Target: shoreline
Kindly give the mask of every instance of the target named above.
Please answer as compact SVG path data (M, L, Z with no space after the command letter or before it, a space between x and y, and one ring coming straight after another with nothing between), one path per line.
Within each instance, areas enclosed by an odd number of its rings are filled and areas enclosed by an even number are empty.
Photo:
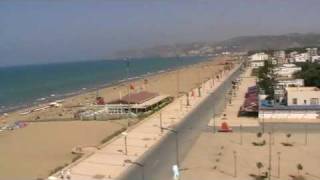
M21 111L26 110L30 108L34 108L38 106L42 106L49 103L74 97L79 96L85 94L94 92L98 90L102 90L106 88L114 87L141 80L142 79L147 77L149 78L153 76L159 75L163 73L168 73L173 72L179 69L183 69L186 68L200 64L206 63L213 60L214 58L214 60L220 56L216 56L212 57L208 57L204 58L198 62L193 64L183 65L182 66L165 69L159 70L155 72L150 72L143 74L123 79L117 80L112 82L94 85L91 87L84 87L80 90L76 90L59 94L52 94L46 97L40 97L36 99L31 102L27 102L20 105L18 105L2 108L3 106L0 107L0 118L5 115L7 114L14 113L18 111ZM43 99L45 100L40 100Z
M20 111L15 112L4 118L0 118L4 125L9 125L20 120L25 121L31 120L33 122L27 123L27 127L14 129L13 131L2 131L0 138L0 153L6 155L0 165L0 167L4 167L0 171L0 177L28 177L32 178L41 177L46 177L53 170L62 165L72 163L74 157L71 153L75 147L94 147L98 146L114 133L126 126L126 119L114 121L64 121L68 119L73 118L73 114L82 108L90 107L95 101L96 95L92 89L90 93L81 93L81 95L66 98L61 107L51 107L45 110L35 111L26 115L22 115ZM217 73L223 68L222 62L231 59L230 57L209 58L205 61L179 68L179 73L181 76L180 87L182 91L188 92L198 86L198 83L206 81ZM136 91L143 89L152 92L156 92L175 96L177 94L176 81L178 70L172 69L165 71L158 71L151 74L149 73L139 77L143 80L130 79L134 84ZM113 86L109 84L108 87L100 90L99 94L108 101L118 97L122 93L126 93L128 89L124 84L129 82L118 82ZM40 164L45 161L45 166L40 167L36 170L29 169ZM149 83L145 86L143 78L148 78ZM168 119L170 123L174 121ZM42 148L33 148L38 146ZM53 121L47 121L48 119Z

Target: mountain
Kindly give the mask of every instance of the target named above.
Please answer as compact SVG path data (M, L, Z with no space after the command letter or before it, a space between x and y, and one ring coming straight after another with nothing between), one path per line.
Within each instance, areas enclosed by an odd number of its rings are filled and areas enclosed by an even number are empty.
M283 49L299 47L320 46L320 34L315 34L311 33L307 34L292 33L294 34L279 35L275 35L253 36L245 36L233 38L219 43L222 46L226 46L230 47L232 46L236 46L240 49L238 50L246 51L250 50L271 49Z
M254 50L277 49L283 49L301 47L320 47L320 34L314 33L303 34L299 33L290 33L292 34L276 35L270 35L248 36L244 36L232 38L224 41L218 42L198 42L183 44L156 46L151 48L141 49L133 49L125 51L120 51L115 54L116 57L148 57L153 56L168 57L177 56L200 55L204 55L220 53L226 51L247 51Z

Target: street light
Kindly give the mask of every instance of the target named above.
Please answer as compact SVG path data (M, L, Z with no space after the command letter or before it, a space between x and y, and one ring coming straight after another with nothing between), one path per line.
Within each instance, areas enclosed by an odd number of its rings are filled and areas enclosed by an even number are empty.
M240 145L244 144L243 143L243 139L242 130L242 124L240 124Z
M120 133L124 136L124 140L125 150L125 155L129 154L128 153L127 144L127 138L128 134L129 133L125 132Z
M161 135L163 132L163 128L162 115L162 111L160 111L159 116L160 129Z
M305 145L309 144L308 143L308 125L305 125Z
M129 159L123 161L126 163L133 164L139 166L141 169L141 176L142 180L146 179L145 178L145 173L144 166L145 168L144 164L138 162L134 162Z
M281 152L277 152L278 156L278 178L280 178L280 158Z
M131 104L130 106L131 100L131 86L129 82L130 67L130 63L129 59L125 58L124 61L125 59L126 67L126 72L128 87L128 101L129 99L128 106L128 113L127 126L127 130L129 127L129 122L131 111Z
M237 177L237 152L235 151L233 151L234 159L234 176Z
M186 106L190 106L189 93L189 92L188 92L183 91L179 92L179 94L186 95ZM182 110L182 104L180 104L180 110Z
M214 108L213 117L213 133L216 133L216 129L215 125L216 121L215 123L215 117L216 113L215 115L215 110Z
M271 132L267 133L269 134L269 160L268 175L268 179L271 180L271 170L272 166L271 168L272 154L272 143L271 145L272 137L272 133Z
M178 166L179 168L179 150L178 135L178 131L171 129L163 127L162 128L163 130L167 130L175 134L175 138L176 148L176 163Z

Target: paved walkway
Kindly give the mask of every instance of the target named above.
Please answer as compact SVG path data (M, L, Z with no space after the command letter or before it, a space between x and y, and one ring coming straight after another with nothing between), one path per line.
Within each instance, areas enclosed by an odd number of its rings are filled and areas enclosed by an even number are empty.
M244 127L252 127L259 126L258 118L252 117L238 117L239 110L243 103L244 103L245 97L245 93L247 92L247 88L251 86L255 85L255 77L251 75L251 68L249 68L240 76L241 78L241 82L237 91L236 89L236 96L232 95L231 101L231 105L228 101L226 107L221 115L222 116L216 117L217 118L211 120L208 125L212 127L214 123L216 127L220 127L223 122L227 122L228 125L232 127L238 127L241 125ZM224 118L223 114L227 114Z
M141 122L128 130L126 137L123 135L116 137L100 149L87 155L64 169L65 174L69 174L72 180L94 180L98 179L102 180L115 179L128 169L132 164L127 161L138 162L139 158L144 155L144 153L156 144L160 142L161 138L167 135L169 132L165 130L161 133L160 126L160 113L156 113ZM223 81L229 77L238 67L238 66L229 72L225 72L220 80L215 79L214 81L211 79L202 84L201 93L201 97L199 97L198 90L194 88L193 93L189 91L190 106L186 106L187 99L185 95L175 99L172 103L165 107L161 110L162 122L162 126L168 128L172 128L183 120L182 119L204 100L223 83ZM125 154L125 137L127 141L127 154ZM61 172L59 172L54 176L58 177Z

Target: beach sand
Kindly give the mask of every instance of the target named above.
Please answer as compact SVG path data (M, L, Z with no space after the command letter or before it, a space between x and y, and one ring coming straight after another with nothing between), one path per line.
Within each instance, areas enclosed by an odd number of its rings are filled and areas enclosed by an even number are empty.
M37 116L41 118L35 122L29 125L25 128L3 133L0 133L0 151L1 156L0 167L0 178L5 177L17 178L21 177L34 178L47 176L51 170L66 163L70 163L75 156L71 154L72 147L81 146L96 146L100 144L102 140L124 127L125 120L103 122L73 121L73 114L81 108L80 106L89 106L94 103L97 91L82 94L64 99L62 107L52 108L31 113L27 115L21 115L20 112L26 112L28 109L21 110L11 113L6 117L0 117L0 123L12 123L19 120L35 120ZM130 82L135 88L134 92L142 89L153 92L175 96L178 94L177 81L179 75L180 78L180 86L179 91L188 91L196 86L200 82L211 77L223 67L220 63L231 58L229 57L219 57L205 62L185 67L181 69L148 76L144 78ZM121 91L122 97L128 93L128 83L123 83L98 90L98 95L104 97L106 102L119 98ZM59 121L45 122L47 120L57 120ZM147 78L148 84L144 83Z

